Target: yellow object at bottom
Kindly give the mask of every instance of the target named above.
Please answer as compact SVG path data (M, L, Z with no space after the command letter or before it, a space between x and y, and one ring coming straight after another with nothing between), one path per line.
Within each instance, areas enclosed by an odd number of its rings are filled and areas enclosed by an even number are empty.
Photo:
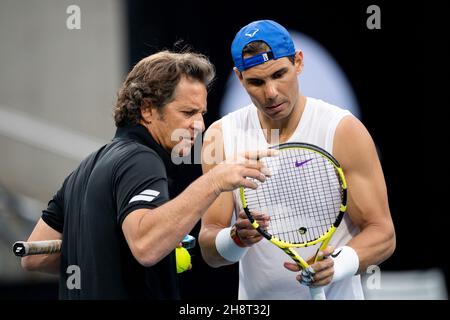
M182 247L177 247L176 250L176 261L177 273L181 273L186 271L189 270L191 263L191 256L188 251L188 250Z

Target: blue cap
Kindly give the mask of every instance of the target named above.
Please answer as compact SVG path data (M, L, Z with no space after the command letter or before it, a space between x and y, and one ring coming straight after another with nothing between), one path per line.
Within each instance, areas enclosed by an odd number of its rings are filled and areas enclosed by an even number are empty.
M242 28L236 35L231 46L231 53L235 66L239 71L243 71L260 64L273 59L277 59L283 57L295 55L295 47L289 32L282 26L276 22L271 20L260 20L251 23ZM245 46L254 41L264 41L271 49L271 51L258 54L248 58L243 58L242 52Z

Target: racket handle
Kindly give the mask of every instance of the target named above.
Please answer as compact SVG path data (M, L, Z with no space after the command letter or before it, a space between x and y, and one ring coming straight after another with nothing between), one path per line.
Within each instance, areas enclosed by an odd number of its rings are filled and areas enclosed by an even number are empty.
M311 293L312 300L326 300L326 297L325 292L323 287L313 287L311 288L310 289L310 295Z
M19 241L14 243L13 248L13 253L17 256L21 257L30 255L43 254L49 254L56 253L60 252L61 248L62 240L49 240L47 241L39 241L27 242Z

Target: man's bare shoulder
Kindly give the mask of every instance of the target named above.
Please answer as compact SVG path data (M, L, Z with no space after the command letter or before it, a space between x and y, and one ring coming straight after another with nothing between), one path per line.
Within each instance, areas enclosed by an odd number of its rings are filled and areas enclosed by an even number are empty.
M365 163L375 161L377 154L374 142L370 134L364 124L357 118L353 116L345 116L340 122L336 130L333 148L333 153L343 167L357 167Z
M370 142L371 140L370 134L367 129L363 123L359 119L352 115L348 115L344 117L339 123L336 129L335 136L335 142L346 143L353 141L354 139L366 141L368 137Z
M205 133L205 135L209 133L210 131L215 130L219 130L221 133L222 129L222 119L217 119L219 120L214 121L208 128Z

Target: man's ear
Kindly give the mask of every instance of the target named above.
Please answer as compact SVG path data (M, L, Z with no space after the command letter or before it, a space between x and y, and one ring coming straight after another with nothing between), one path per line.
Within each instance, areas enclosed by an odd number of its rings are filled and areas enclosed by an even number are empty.
M243 82L243 80L242 73L235 67L233 67L233 70L235 74L238 78L241 83Z
M153 110L151 102L147 99L143 99L143 102L140 109L141 115L142 120L146 123L151 123L155 111Z
M297 75L301 73L303 70L303 65L304 67L303 60L303 52L300 50L296 52L295 57L295 66Z

